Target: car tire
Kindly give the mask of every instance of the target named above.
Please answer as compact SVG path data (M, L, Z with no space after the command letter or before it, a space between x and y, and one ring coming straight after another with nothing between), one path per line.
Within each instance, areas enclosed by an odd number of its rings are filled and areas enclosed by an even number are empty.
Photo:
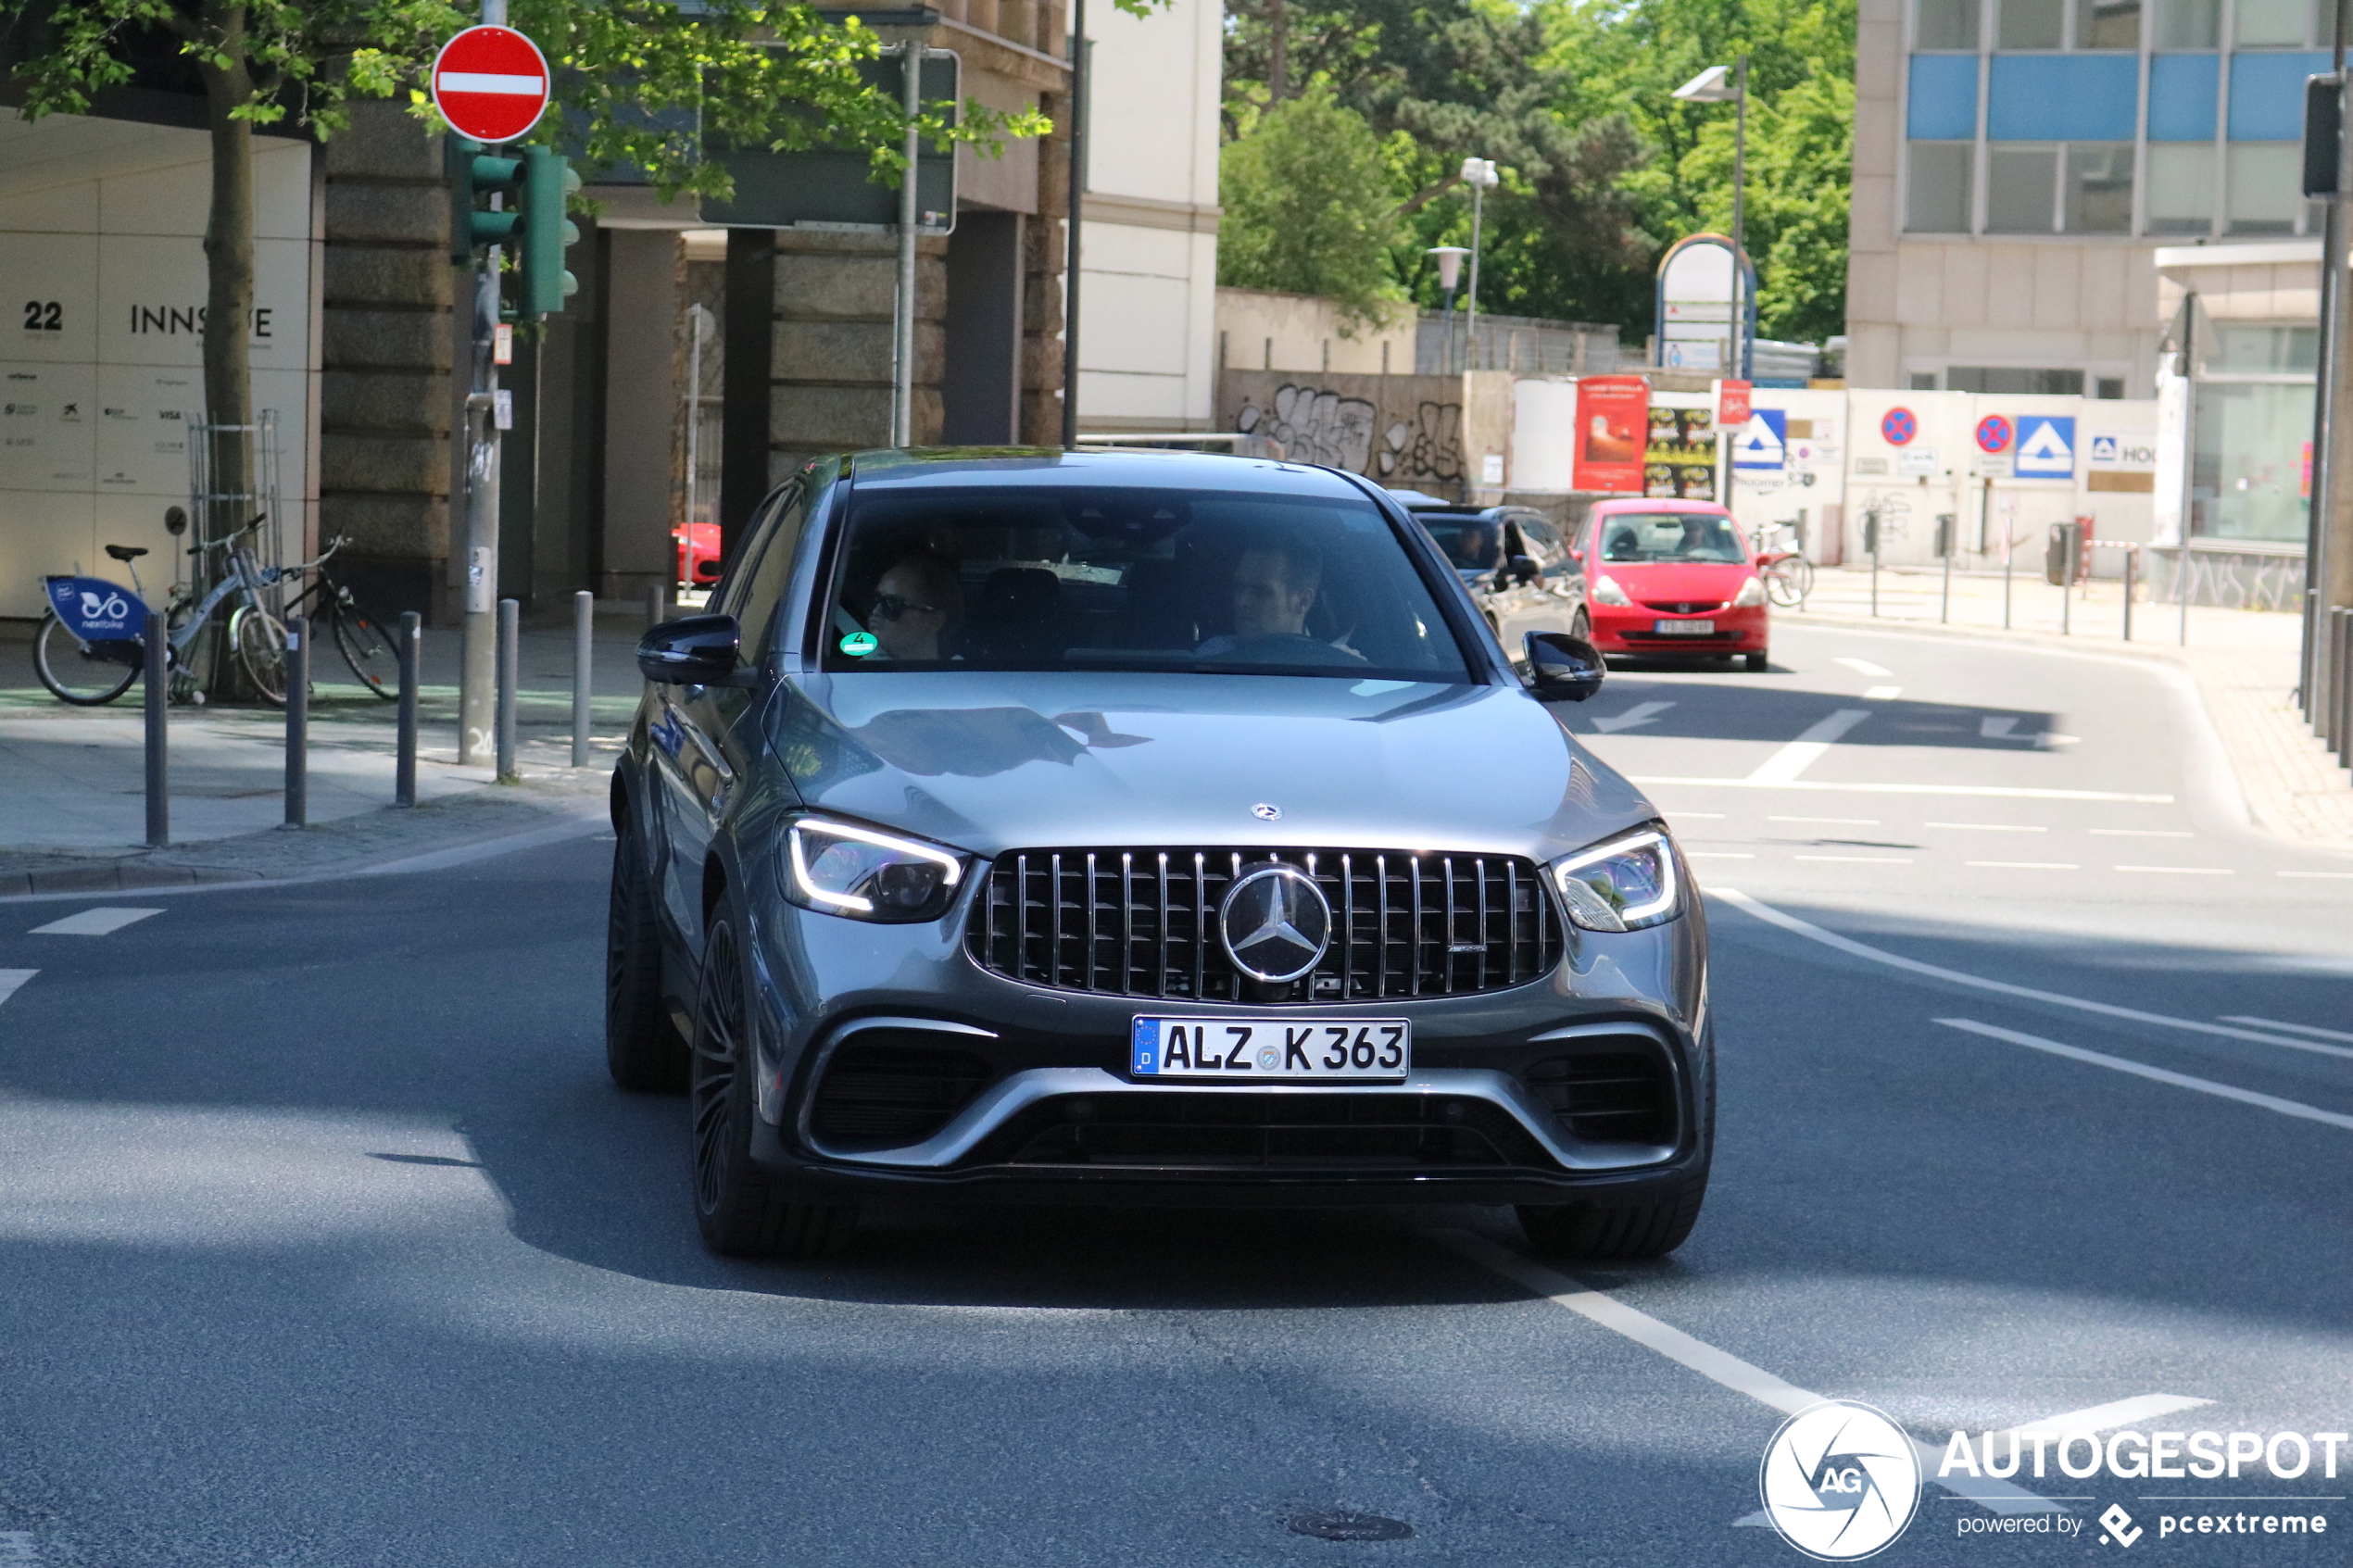
M1578 639L1590 642L1592 635L1592 627L1590 618L1586 611L1580 608L1572 621L1569 634Z
M687 1086L690 1049L671 1020L661 991L661 949L652 883L633 834L624 830L617 835L609 901L606 1004L606 1047L610 1075L620 1087L635 1092L676 1092Z
M1769 655L1766 652L1760 651L1746 655L1746 668L1749 672L1763 673L1769 670Z
M754 1258L836 1257L848 1247L857 1228L856 1205L806 1201L785 1181L753 1162L749 1149L756 1114L756 1058L749 1026L750 998L736 915L723 904L708 923L701 984L698 989L690 1090L693 1184L698 1225L706 1247L723 1256Z

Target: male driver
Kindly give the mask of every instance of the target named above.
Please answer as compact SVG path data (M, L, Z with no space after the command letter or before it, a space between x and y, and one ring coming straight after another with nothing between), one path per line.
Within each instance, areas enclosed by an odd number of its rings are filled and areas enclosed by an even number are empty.
M963 593L956 567L944 558L929 553L913 553L900 558L881 575L867 622L879 645L880 657L894 661L937 661L948 658L947 642L950 632L962 619Z
M1313 547L1300 541L1276 540L1246 549L1236 567L1233 582L1233 633L1206 640L1196 651L1206 656L1239 654L1276 662L1335 662L1363 659L1354 650L1334 646L1310 635L1304 623L1321 587L1322 563Z

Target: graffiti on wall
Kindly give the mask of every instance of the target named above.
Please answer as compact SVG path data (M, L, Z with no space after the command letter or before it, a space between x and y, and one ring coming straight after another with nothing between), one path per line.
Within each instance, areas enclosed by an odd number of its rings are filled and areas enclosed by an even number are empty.
M1239 433L1266 436L1279 442L1291 459L1346 470L1392 483L1426 480L1457 483L1465 477L1462 404L1420 400L1410 412L1382 410L1371 400L1313 385L1285 382L1265 397L1245 396L1232 425Z

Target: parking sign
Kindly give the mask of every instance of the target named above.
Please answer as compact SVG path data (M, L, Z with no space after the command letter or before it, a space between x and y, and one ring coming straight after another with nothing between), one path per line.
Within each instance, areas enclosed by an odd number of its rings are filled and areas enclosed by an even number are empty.
M2015 471L2019 477L2070 478L2074 477L2075 420L2074 417L2023 415L2019 418Z
M1787 413L1782 409L1753 408L1749 420L1732 444L1734 468L1744 470L1782 470L1785 466Z

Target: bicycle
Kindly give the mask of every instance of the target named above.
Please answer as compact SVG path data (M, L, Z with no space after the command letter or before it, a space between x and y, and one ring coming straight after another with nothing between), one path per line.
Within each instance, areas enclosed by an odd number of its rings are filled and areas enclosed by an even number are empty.
M1776 604L1789 608L1802 606L1815 584L1815 567L1804 555L1796 541L1796 525L1791 521L1775 524L1768 531L1760 571L1768 597Z
M311 577L308 584L288 606L289 612L305 613L314 632L323 625L328 630L346 662L361 684L382 700L398 700L399 655L394 634L381 619L360 607L350 591L324 571L324 562L349 542L348 536L339 535L312 561L286 569L285 577Z
M68 704L94 707L115 701L139 678L145 665L145 594L134 561L150 551L144 547L107 545L106 555L131 569L133 598L125 601L118 585L103 579L57 574L44 579L48 604L33 640L35 672L44 686ZM192 547L190 554L223 551L230 568L220 582L197 603L191 589L175 590L165 608L167 668L182 680L189 648L210 624L214 610L233 595L242 600L228 618L228 634L243 670L267 702L283 707L286 696L284 625L268 608L261 593L286 576L284 570L259 566L246 541L266 519L259 517L221 539Z

